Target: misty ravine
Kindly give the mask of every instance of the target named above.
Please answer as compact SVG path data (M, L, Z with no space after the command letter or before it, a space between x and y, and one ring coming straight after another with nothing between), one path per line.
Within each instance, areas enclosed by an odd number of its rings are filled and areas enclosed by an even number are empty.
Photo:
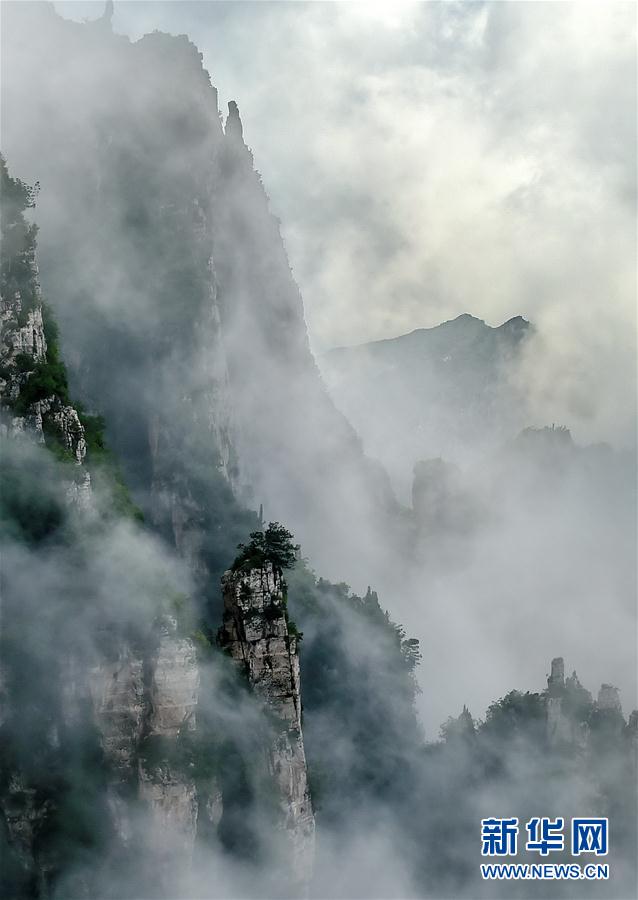
M638 712L622 711L635 647L635 498L631 454L604 444L580 445L565 426L536 419L524 381L537 348L535 324L518 315L495 329L470 314L396 338L312 356L301 296L235 101L224 114L198 48L188 39L155 31L134 42L114 31L112 2L91 22L66 21L49 3L3 4L3 128L0 167L0 552L0 895L17 900L243 898L633 897L636 893ZM484 881L480 876L482 818L608 817L610 878L604 882ZM566 844L550 861L581 862Z

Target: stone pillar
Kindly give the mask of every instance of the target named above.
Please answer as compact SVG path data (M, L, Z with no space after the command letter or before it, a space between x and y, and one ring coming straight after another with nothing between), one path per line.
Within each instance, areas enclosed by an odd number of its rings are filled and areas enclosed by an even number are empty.
M303 895L307 890L312 873L314 850L314 819L309 790L301 721L301 704L298 643L296 635L290 632L286 613L285 586L282 578L269 563L263 567L237 572L226 572L222 580L224 601L224 617L219 642L233 658L242 664L250 686L266 707L274 724L267 751L271 773L276 785L281 816L280 827L290 843L291 883L295 896Z
M602 684L599 691L597 700L599 709L612 709L621 712L621 705L618 688L609 684Z
M564 666L564 661L563 657L553 658L551 664L551 673L548 679L548 688L551 694L552 693L565 687Z

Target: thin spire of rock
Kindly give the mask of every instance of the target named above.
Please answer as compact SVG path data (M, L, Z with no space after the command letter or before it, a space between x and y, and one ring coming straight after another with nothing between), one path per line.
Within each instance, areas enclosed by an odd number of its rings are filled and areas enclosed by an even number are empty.
M225 130L226 137L243 144L244 143L243 134L243 127L237 103L232 99L228 104L228 115L226 119Z

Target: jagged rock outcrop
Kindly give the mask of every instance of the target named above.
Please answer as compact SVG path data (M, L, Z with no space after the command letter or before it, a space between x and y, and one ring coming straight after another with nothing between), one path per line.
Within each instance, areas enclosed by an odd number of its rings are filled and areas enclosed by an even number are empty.
M240 663L250 686L271 714L272 732L267 750L272 774L277 787L281 814L280 825L290 842L292 876L298 890L306 889L311 878L314 852L314 816L311 804L302 729L302 712L297 635L289 623L286 608L286 586L281 574L268 562L264 567L226 573L223 578L224 622L219 635L219 642L229 655Z
M564 660L561 656L557 658L552 659L550 675L548 677L548 690L550 694L560 692L565 686L564 664Z
M592 728L596 728L602 717L606 722L605 729L611 728L619 736L625 730L631 741L632 731L635 727L636 713L632 712L626 725L623 717L619 691L615 686L603 683L600 688L595 702L591 693L582 686L575 671L570 676L566 677L563 657L556 657L551 662L551 670L547 680L548 686L546 694L546 719L547 737L550 747L574 750L580 755L595 752L592 748Z
M562 656L551 660L551 670L547 680L548 686L548 693L546 711L548 740L551 746L569 745L575 742L576 738L582 736L582 724L574 722L564 711L564 701L566 690L566 686L564 670L564 661Z
M19 290L11 290L8 274L12 265L10 261L3 261L2 286L0 293L0 433L11 438L22 436L42 444L53 442L69 460L73 460L77 468L68 478L66 494L69 502L85 510L91 506L91 475L83 466L87 451L85 431L77 411L56 388L56 379L49 377L53 362L47 342L44 317L35 261L31 261L27 281L32 297L29 303L24 300ZM3 160L2 178L4 187L10 182ZM42 396L45 385L55 388L46 396ZM3 228L10 224L3 220ZM34 379L37 385L33 392Z
M612 685L605 683L603 683L599 689L597 701L599 709L607 709L621 712L621 707L620 696L618 688Z
M86 453L85 433L76 409L54 393L48 397L19 404L21 394L38 368L47 365L47 343L41 302L32 308L25 307L20 291L16 291L12 296L0 295L0 407L6 412L4 425L5 433L13 434L31 431L38 442L45 443L45 428L49 427L56 433L63 447L75 460L79 466L83 463Z
M0 392L9 399L17 399L21 381L18 377L17 358L19 354L28 354L36 364L46 358L46 343L41 305L27 311L24 315L21 295L17 291L12 298L8 297L4 298L0 314L0 350L5 370L0 378Z

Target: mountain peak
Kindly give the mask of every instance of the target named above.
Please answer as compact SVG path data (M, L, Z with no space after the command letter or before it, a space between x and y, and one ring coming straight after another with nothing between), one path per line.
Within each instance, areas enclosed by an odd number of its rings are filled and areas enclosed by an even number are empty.
M530 328L530 322L521 315L517 315L507 320L500 325L494 326L489 325L483 320L469 313L463 313L453 319L447 320L440 325L433 327L452 326L469 326L482 327L494 330L501 330L514 332L519 331L523 332ZM420 329L423 330L431 330L429 329Z
M482 324L486 324L484 320L478 318L469 313L464 313L457 316L455 319L449 320L442 324L449 324L453 322L458 323L476 322Z
M523 316L519 315L509 319L497 328L498 333L508 340L517 343L523 340L534 332L534 326L526 319Z
M417 329L421 331L424 330L430 331L439 328L461 328L465 329L472 328L477 329L489 328L485 321L468 313L463 313L453 319L447 320L438 325L428 329Z

